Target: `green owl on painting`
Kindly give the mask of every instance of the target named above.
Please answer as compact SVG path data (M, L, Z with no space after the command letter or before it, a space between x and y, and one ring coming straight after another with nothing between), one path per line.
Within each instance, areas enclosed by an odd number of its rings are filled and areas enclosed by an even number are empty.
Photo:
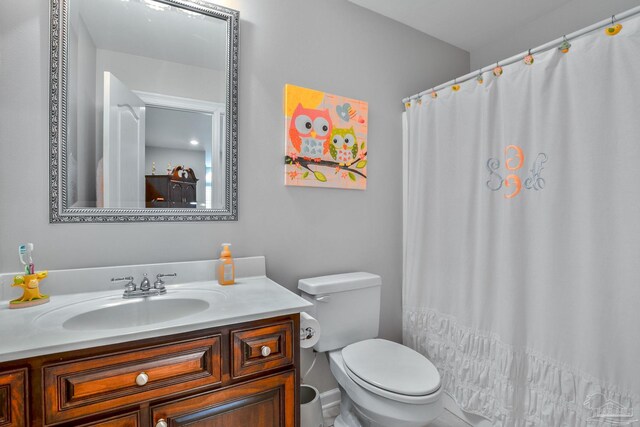
M349 165L358 158L358 145L356 135L353 127L350 128L335 128L332 130L329 147L329 152L332 158L340 163Z

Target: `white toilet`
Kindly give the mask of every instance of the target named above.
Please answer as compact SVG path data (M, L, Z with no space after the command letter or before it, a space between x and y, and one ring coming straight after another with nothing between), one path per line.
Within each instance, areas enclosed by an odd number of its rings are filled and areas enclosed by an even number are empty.
M326 276L300 280L298 286L303 297L314 304L316 310L312 315L319 321L322 331L319 341L313 348L319 352L328 352L330 368L340 387L341 395L341 413L335 421L334 427L424 427L443 412L439 372L428 359L410 348L387 340L377 339L379 322L381 277L363 272Z

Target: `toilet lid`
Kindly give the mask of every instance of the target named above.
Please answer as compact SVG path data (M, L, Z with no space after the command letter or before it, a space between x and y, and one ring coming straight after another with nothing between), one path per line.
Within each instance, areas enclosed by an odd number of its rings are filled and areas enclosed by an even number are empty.
M434 365L425 357L419 353L407 347L397 343L381 339L370 339L349 345L342 350L343 361L350 371L364 381L376 387L398 394L412 396L422 396L432 394L440 388L440 376Z

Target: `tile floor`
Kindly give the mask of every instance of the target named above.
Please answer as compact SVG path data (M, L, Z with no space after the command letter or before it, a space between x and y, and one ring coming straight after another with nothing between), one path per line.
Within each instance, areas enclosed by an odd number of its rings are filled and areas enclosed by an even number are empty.
M445 409L444 413L430 424L430 427L466 427L470 426L470 425L450 412Z
M429 427L469 427L470 425L450 412L445 409L444 413L430 424L429 423ZM331 419L325 419L325 427L333 427L333 418Z

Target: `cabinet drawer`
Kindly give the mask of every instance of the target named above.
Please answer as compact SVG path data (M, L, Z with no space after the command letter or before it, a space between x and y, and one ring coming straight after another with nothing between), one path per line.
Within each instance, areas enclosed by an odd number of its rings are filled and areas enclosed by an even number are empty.
M0 373L0 427L25 427L29 425L27 418L26 394L27 388L27 368Z
M293 321L286 321L267 326L233 331L232 336L233 355L232 360L232 376L235 378L253 374L266 370L293 364Z
M162 397L196 388L220 383L221 379L220 334L216 336L130 351L43 367L45 417L46 423L55 423L97 413Z
M295 371L289 371L284 373L243 383L238 385L151 407L151 426L167 425L171 427L189 426L194 427L294 427L296 415L295 393L296 387Z

